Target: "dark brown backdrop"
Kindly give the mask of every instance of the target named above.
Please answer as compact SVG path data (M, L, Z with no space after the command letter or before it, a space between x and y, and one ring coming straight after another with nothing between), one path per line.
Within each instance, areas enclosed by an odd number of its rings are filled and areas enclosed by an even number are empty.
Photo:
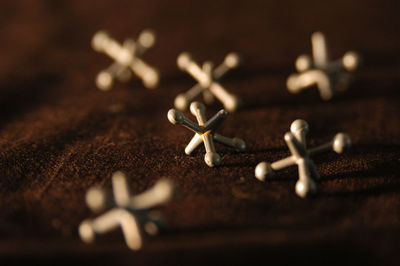
M159 1L2 1L0 10L0 262L30 262L87 263L150 265L266 264L307 262L340 264L355 263L387 265L398 263L400 242L399 116L400 64L399 1ZM176 65L176 56L183 51L190 51L200 62L209 59L218 64L230 50L240 52L245 60L243 67L224 81L223 85L243 99L245 105L242 111L229 115L220 133L245 139L249 150L241 155L218 145L223 161L222 167L210 168L205 165L202 150L190 158L182 152L193 133L168 122L166 115L177 93L187 90L195 83L188 75L179 71ZM162 209L171 226L166 234L147 239L141 252L133 252L127 249L119 232L107 235L92 245L83 245L77 234L77 225L91 214L84 204L85 191L96 183L110 188L110 175L117 170L124 170L128 175L132 190L142 192L162 176L172 178L180 188L176 200ZM356 81L346 94L330 102L321 102L315 88L298 95L290 95L285 88L285 79L292 71L296 55L310 52L310 34L317 30L325 31L334 59L351 49L358 50L364 57L364 65L355 75ZM347 132L353 138L354 148L342 157L331 152L315 159L322 178L315 197L303 200L295 196L296 166L281 172L263 184L254 178L254 167L262 160L273 161L289 154L282 137L296 117L306 119L312 128L307 140L311 146L327 142L339 131ZM159 69L162 75L160 87L153 91L144 89L138 79L126 84L118 84L108 93L99 92L93 83L96 73L110 64L109 58L90 49L91 36L99 29L107 29L119 40L137 36L141 30L149 27L158 31L158 46L146 55L145 60ZM207 109L209 117L221 107L217 104Z

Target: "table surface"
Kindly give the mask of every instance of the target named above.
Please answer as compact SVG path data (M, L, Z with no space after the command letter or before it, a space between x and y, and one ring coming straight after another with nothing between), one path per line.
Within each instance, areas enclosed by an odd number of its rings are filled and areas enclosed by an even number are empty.
M387 265L398 263L400 242L400 120L400 26L398 1L208 1L149 1L2 1L0 13L0 261L17 262L60 263L160 265L227 265L263 262L277 264L308 262L314 264L357 263ZM183 51L190 51L199 63L210 60L218 64L228 52L237 51L243 56L243 65L221 83L244 101L243 109L229 115L220 130L220 134L245 139L248 149L242 154L225 147L215 144L223 160L221 167L209 168L203 161L204 147L191 157L182 152L193 134L189 130L168 123L167 114L176 95L188 89L196 82L176 67L176 57ZM150 187L161 177L171 178L178 187L176 199L161 209L170 226L165 233L155 237L146 237L143 249L136 253L127 248L119 231L101 237L92 245L83 244L77 233L78 224L87 217L94 217L83 202L86 190L95 184L111 188L111 173L120 169L127 174L131 190L138 193ZM346 51L357 50L363 57L363 65L354 75L354 82L348 91L329 102L320 101L316 87L295 95L289 94L285 86L286 77L294 71L294 61L299 54L310 53L310 34L320 29L326 34L332 58L340 58ZM144 56L144 60L159 69L162 76L160 86L154 90L146 90L137 78L127 83L117 83L110 92L100 92L94 85L95 75L111 63L109 57L91 50L90 41L96 30L106 29L119 41L136 36L147 27L157 31L158 45ZM352 137L353 148L342 156L332 152L314 158L321 177L316 196L306 199L298 198L293 190L298 177L296 167L286 168L263 183L254 178L254 167L261 161L273 161L290 155L282 136L289 130L290 123L297 118L304 118L311 125L307 140L309 148L327 142L338 132L345 132ZM208 118L222 107L217 103L207 108Z

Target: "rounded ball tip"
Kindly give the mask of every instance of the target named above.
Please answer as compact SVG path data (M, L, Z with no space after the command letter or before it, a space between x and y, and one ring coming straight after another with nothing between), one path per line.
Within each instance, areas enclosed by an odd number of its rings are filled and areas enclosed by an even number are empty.
M231 52L225 58L225 63L228 67L232 69L233 68L237 68L240 63L240 58L238 54L237 53Z
M188 102L184 94L181 94L177 95L177 96L174 101L174 105L177 109L182 110L182 111L187 109L188 105Z
M230 96L232 97L227 98L225 102L224 103L224 107L227 111L231 112L235 112L240 106L241 102L240 101L237 97L234 96Z
M302 131L306 133L309 132L309 126L307 122L305 120L301 119L296 119L298 120L293 121L291 125L290 130L292 133L301 132L303 132Z
M325 37L324 33L320 31L317 31L313 33L312 36L313 40L315 38L325 38Z
M290 142L294 140L295 138L296 137L292 134L294 133L289 132L285 133L284 138L284 139L286 142Z
M308 182L304 182L300 180L298 180L296 184L296 189L295 187L296 193L299 197L304 198L316 192L316 184L311 180Z
M237 150L242 152L246 150L246 145L244 141L245 140L243 140L239 138L234 138L233 141L234 145Z
M183 116L182 112L179 111L174 109L170 109L168 112L168 120L173 124L178 124L183 120Z
M153 30L147 29L148 30L144 30L140 35L138 40L141 45L146 48L150 48L151 47L155 44L156 38L155 33Z
M296 59L295 66L298 72L302 72L307 70L311 68L312 64L312 60L310 56L306 55L301 55Z
M101 188L99 188L93 187L95 188L90 188L86 194L86 202L90 209L95 212L99 211L105 207L106 201L106 196L104 192Z
M344 66L348 71L353 71L357 69L359 65L360 59L360 57L358 53L353 51L350 51L344 54L342 61Z
M82 222L79 227L79 234L82 240L83 241L87 243L91 243L94 241L95 237L95 233L91 225L91 222L88 220L86 220Z
M102 71L97 75L96 80L96 85L100 90L105 91L109 91L112 86L113 82L113 78L111 74L105 71Z
M113 182L125 182L126 178L126 174L125 176L124 172L120 171L117 171L112 174L112 178Z
M258 180L263 181L265 181L265 179L272 176L273 172L273 170L270 163L264 162L262 162L258 164L255 169L255 176Z
M106 42L109 37L108 33L105 31L101 30L101 31L96 32L92 39L92 40L91 44L93 49L97 51L102 51L104 48Z
M177 63L178 67L182 70L185 70L189 64L191 60L191 57L189 53L187 52L183 52L178 56Z
M157 87L159 83L159 74L156 72L158 71L148 71L143 77L143 83L145 87L149 89L153 89Z
M287 79L286 84L288 91L292 93L298 93L299 91L298 89L297 74L291 74Z
M204 113L206 109L205 105L199 102L195 101L196 102L192 102L190 106L190 110L193 115L195 115L197 112L198 109L199 111Z
M343 133L339 133L335 135L333 143L333 149L336 153L340 154L348 150L351 146L351 138L347 135Z
M220 165L221 161L221 158L218 153L212 152L207 152L205 155L204 159L206 163L208 166L212 167Z
M159 233L159 229L157 225L158 224L154 224L156 223L149 221L151 222L146 222L144 226L144 230L150 235L157 235Z

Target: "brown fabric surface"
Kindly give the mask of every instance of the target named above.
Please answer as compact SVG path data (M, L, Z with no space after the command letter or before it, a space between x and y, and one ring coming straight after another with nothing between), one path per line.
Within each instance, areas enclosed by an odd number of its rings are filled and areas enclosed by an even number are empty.
M306 262L313 264L342 264L355 263L385 265L398 263L400 242L400 155L399 90L400 64L399 1L199 1L151 1L3 1L0 10L0 262L59 263L158 265L284 264ZM176 67L176 56L183 51L190 51L199 63L209 59L218 65L229 51L242 53L245 65L222 82L225 87L242 98L244 105L241 111L229 115L220 130L223 135L240 137L246 141L249 150L241 154L216 144L223 161L219 168L208 168L203 160L204 147L193 156L186 156L183 151L192 134L189 130L169 124L166 114L176 95L190 88L195 81ZM77 233L77 226L85 217L93 217L83 201L86 190L96 183L111 189L110 175L117 170L126 171L133 192L141 192L163 177L169 177L180 187L176 199L162 209L170 227L164 235L146 238L142 251L132 252L126 247L119 231L104 236L91 245L82 244ZM358 50L364 56L364 65L355 75L355 82L347 93L330 102L321 102L315 87L297 95L290 95L285 88L286 77L294 71L293 62L298 55L311 52L310 33L322 29L326 34L333 58L338 58L349 50ZM96 89L93 77L112 62L107 56L92 51L89 44L92 36L98 29L106 29L120 41L128 37L136 37L141 30L150 27L158 32L158 46L145 55L145 61L159 69L162 75L160 87L154 90L146 90L137 79L125 84L118 83L106 94ZM254 178L254 169L259 161L274 161L290 154L282 138L292 121L301 117L311 124L307 140L310 147L327 142L338 132L347 132L355 144L348 153L340 156L332 152L315 158L321 178L316 197L301 200L294 192L298 168L292 167L278 172L276 176L263 183ZM206 110L210 118L222 106L215 104Z

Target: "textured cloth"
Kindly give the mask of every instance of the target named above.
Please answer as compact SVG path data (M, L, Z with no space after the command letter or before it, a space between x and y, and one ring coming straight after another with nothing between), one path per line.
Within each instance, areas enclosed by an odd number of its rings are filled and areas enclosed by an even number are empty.
M400 231L400 122L400 38L399 1L393 1L182 1L3 1L0 8L0 262L31 262L86 263L147 265L276 264L308 262L312 264L345 264L352 263L386 265L399 263ZM242 154L216 143L216 149L223 159L220 167L210 168L205 164L203 146L192 156L185 155L183 150L194 133L168 122L166 113L173 105L174 97L194 85L195 81L176 67L176 57L183 51L191 52L199 65L208 59L218 65L229 51L238 51L244 58L243 66L221 82L226 89L240 97L245 104L240 111L230 114L218 132L226 136L245 139L248 149ZM86 206L84 200L86 189L97 184L111 190L111 174L117 170L125 171L133 192L143 192L163 176L174 180L179 188L175 200L161 209L169 223L169 229L160 236L146 237L142 251L134 252L127 248L119 230L99 238L91 245L82 244L77 232L78 225L84 218L95 217ZM354 75L355 81L346 93L329 102L320 101L317 89L311 88L297 95L288 94L285 78L294 71L294 61L298 55L311 52L310 35L321 29L326 35L332 58L337 59L350 50L360 51L365 63ZM153 28L158 34L158 45L144 56L145 61L159 69L161 76L160 87L148 91L137 78L127 83L116 83L110 92L101 92L95 86L94 79L97 73L112 63L109 57L91 50L90 41L96 30L107 29L118 41L137 36L144 28ZM331 152L316 157L315 161L321 177L316 195L308 199L299 199L294 190L298 175L297 167L285 168L263 183L254 178L254 167L261 161L272 162L290 155L283 138L293 120L302 118L309 122L308 146L313 147L330 141L337 132L345 132L352 138L353 148L342 156ZM207 116L211 117L222 107L219 103L207 107ZM188 118L196 120L189 112L185 112Z

